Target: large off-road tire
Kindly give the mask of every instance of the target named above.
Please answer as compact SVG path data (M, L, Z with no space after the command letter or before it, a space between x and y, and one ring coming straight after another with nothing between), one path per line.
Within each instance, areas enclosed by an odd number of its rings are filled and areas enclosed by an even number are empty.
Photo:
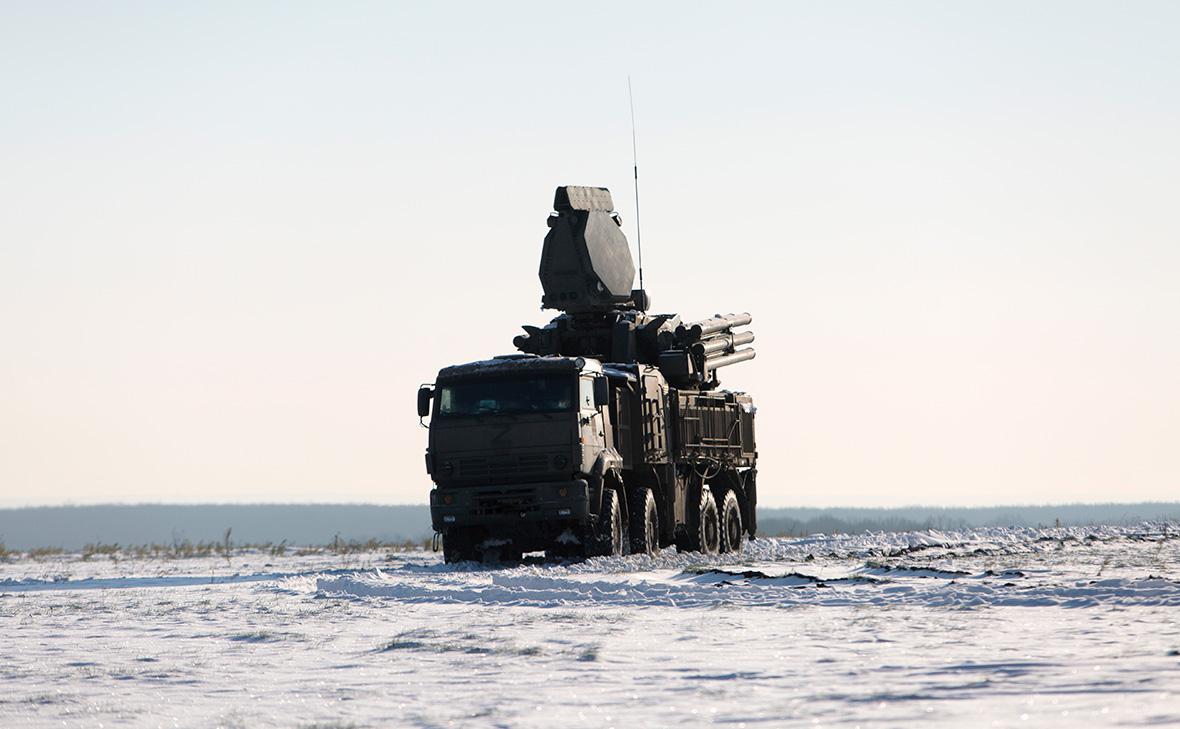
M586 541L586 556L609 556L626 554L626 533L618 491L614 489L608 489L603 491L601 512L592 526Z
M697 507L697 512L690 521L688 531L683 541L677 545L684 548L688 551L694 551L706 554L718 554L720 547L720 535L718 509L713 494L708 486L702 486L700 500Z
M465 532L456 530L448 533L442 538L444 562L450 564L465 561L478 561L480 556L470 535Z
M718 507L719 523L719 548L721 553L734 552L740 552L743 546L744 534L740 505L736 493L733 489L726 489Z
M645 486L631 491L628 505L630 548L632 554L656 555L659 551L659 521L656 501L653 491Z

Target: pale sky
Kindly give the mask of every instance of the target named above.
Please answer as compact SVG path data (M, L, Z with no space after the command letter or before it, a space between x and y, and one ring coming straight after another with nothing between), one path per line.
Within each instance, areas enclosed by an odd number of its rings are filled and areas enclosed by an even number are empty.
M634 242L627 76L633 76L639 141L646 282L656 309L695 319L730 310L753 313L758 359L722 371L724 384L751 392L759 406L760 498L765 505L953 505L1178 499L1180 490L1180 4L1163 2L689 3L2 3L0 8L0 505L118 502L282 501L424 503L429 490L414 391L445 365L510 352L519 324L543 325L537 267L554 186L608 185Z

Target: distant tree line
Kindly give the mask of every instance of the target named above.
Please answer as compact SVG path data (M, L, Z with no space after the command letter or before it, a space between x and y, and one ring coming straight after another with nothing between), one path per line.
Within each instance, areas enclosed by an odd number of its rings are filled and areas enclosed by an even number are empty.
M305 504L234 504L188 505L149 504L46 507L0 509L0 546L21 550L47 549L77 551L89 545L165 545L178 550L187 544L213 544L227 540L228 529L239 544L327 545L341 542L417 543L431 536L429 509L423 505ZM1101 523L1124 524L1150 520L1180 520L1180 502L1155 502L1134 504L1072 504L1049 506L1011 506L968 508L911 507L897 508L763 508L759 510L759 532L767 536L956 529L987 526L1068 526Z

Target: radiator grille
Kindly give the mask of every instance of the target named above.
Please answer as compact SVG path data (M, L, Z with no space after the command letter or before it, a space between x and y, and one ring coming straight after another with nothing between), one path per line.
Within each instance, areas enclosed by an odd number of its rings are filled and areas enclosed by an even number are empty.
M532 488L518 488L491 492L484 492L476 497L474 512L479 515L496 515L508 513L520 514L532 512L539 508L536 504L537 496Z
M459 476L466 479L482 478L492 480L508 480L517 476L543 473L548 470L551 456L544 454L522 454L513 456L471 457L459 459L458 464Z

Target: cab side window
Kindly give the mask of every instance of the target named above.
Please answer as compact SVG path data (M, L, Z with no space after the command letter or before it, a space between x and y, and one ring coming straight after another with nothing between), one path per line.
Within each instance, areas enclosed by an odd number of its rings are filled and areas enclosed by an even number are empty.
M595 410L594 400L593 382L590 378L579 378L579 407L583 410Z

